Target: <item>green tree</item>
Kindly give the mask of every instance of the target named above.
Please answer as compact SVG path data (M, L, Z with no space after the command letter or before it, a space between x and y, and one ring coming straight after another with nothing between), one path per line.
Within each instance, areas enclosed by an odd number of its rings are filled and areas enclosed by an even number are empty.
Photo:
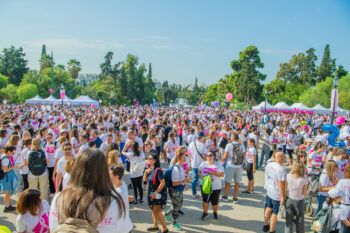
M24 74L29 70L27 66L27 60L24 59L25 55L23 51L22 47L21 47L17 49L13 46L9 47L11 48L4 48L2 54L0 54L0 73L8 77L8 82L9 84L13 84L17 86L19 85L22 79Z
M7 103L11 104L12 103L17 103L18 101L17 91L17 87L16 86L12 84L8 84L5 88L0 89L0 95L1 99L7 98Z
M343 108L343 109L350 110L350 75L345 75L344 77L343 75L339 81L338 90L339 88L339 106Z
M20 85L17 89L17 93L18 99L20 103L24 103L25 101L26 100L34 97L38 94L38 90L36 85L34 84L23 84L25 85Z
M328 77L333 77L336 66L335 63L335 59L331 59L330 55L330 51L329 44L326 44L324 51L323 57L319 68L318 71L319 81L323 81Z
M312 107L318 104L320 104L325 107L328 108L330 107L330 102L333 79L331 77L327 77L323 82L318 82L315 87L316 88L310 88L304 91L300 96L299 100L304 104L309 107Z
M217 98L218 88L219 84L215 84L217 83L210 85L207 90L206 95L204 97L204 101L208 104L212 103L211 102L216 100Z
M109 51L108 51L104 58L104 62L100 65L101 73L100 72L100 77L112 76L113 75L112 66L113 52Z
M265 92L265 90L268 90L268 93L267 98L270 103L274 105L275 104L279 102L281 96L283 96L284 91L285 93L286 86L285 82L278 78L276 78L269 83L264 86L263 91L263 95Z
M339 65L335 72L335 76L339 78L343 77L344 76L348 75L348 71L346 71L342 65Z
M40 71L42 71L46 69L46 68L50 68L53 64L54 65L53 57L49 55L45 54L43 54L40 59L39 61L40 65Z
M43 43L42 48L41 57L44 55L46 55L46 45L44 44Z
M70 73L72 77L72 78L77 79L80 71L81 71L81 65L80 61L79 61L75 59L70 59L67 64L69 74Z
M263 87L261 81L265 80L266 76L258 71L258 69L263 69L264 65L261 61L257 47L253 46L248 46L247 48L239 53L239 59L231 61L231 67L234 71L234 75L237 77L236 82L237 93L239 100L246 102L250 100L256 100L260 98Z
M0 89L3 88L5 88L8 84L8 78L5 76L1 74L0 75Z

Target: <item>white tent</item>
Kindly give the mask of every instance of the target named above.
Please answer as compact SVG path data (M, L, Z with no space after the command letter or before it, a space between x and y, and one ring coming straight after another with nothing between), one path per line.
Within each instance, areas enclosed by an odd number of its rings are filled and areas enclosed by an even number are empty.
M30 104L38 104L43 103L43 99L38 95L36 95L36 96L30 99L27 99L25 102L25 103Z
M265 108L265 101L262 102L256 106L253 107L252 110L264 110ZM270 104L271 103L266 102L266 109L268 110L275 109L275 107Z
M42 103L45 104L53 104L58 100L56 98L51 95L45 99L42 100Z
M292 108L284 102L281 102L277 103L275 106L274 104L274 108L278 109L279 110L292 110Z
M73 100L72 99L72 104L75 105L89 105L94 104L95 106L99 106L99 102L95 100L94 100L88 96L79 96L79 97Z
M336 107L335 112L337 112L337 114L342 116L343 115L349 115L349 111L343 109L339 106L337 106L337 109ZM329 110L332 111L332 109Z
M65 94L65 98L63 100L63 104L73 104L73 100L71 99L66 95ZM55 103L60 104L62 104L62 99L57 99Z
M293 110L296 109L302 111L311 111L313 110L301 103L294 103L294 104L289 107Z
M330 114L331 112L330 110L326 108L319 104L317 104L317 105L312 108L311 107L312 111L314 111L315 113L326 114Z

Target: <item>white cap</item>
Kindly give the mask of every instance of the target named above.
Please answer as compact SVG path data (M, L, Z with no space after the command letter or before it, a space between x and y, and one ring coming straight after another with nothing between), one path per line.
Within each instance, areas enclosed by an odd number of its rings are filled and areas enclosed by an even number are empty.
M337 188L333 188L335 189L332 189L328 191L328 195L330 198L345 197L345 193L341 190Z

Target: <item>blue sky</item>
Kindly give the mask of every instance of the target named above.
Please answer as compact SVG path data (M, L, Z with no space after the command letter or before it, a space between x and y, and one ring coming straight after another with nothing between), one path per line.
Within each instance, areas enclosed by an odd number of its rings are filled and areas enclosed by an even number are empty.
M26 53L30 68L38 69L42 43L46 44L48 52L53 51L56 64L66 64L72 57L82 62L83 73L97 73L107 51L114 51L114 61L124 60L128 52L137 55L140 63L152 63L153 77L161 81L168 80L172 83L193 83L196 76L201 83L211 84L232 71L229 66L231 59L237 59L239 52L249 45L257 45L265 68L261 71L267 75L267 81L274 79L280 63L287 62L293 54L306 50L311 47L315 48L319 64L322 58L324 46L329 42L332 57L337 59L337 63L350 70L350 0L293 0L249 0L243 1L225 0L168 0L90 1L86 0L34 1L0 0L0 49L13 45L23 47Z

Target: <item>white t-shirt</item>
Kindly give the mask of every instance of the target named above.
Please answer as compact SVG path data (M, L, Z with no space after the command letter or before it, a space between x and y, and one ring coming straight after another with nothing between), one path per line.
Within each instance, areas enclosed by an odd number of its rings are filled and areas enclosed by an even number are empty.
M191 142L189 146L189 149L191 153L191 166L192 168L196 168L198 169L201 163L205 161L202 158L203 157L204 159L204 154L207 154L208 152L206 148L205 144L199 141L194 141L196 142ZM199 155L198 152L201 154L202 156L202 157ZM197 148L198 150L198 151L197 153Z
M166 151L167 155L167 158L171 160L172 159L175 157L175 153L177 148L179 147L179 143L175 141L175 143L174 143L170 140L168 140L166 144L163 146L166 146L169 151L170 149L170 152Z
M248 147L248 150L246 154L246 161L249 163L254 163L254 159L253 156L255 155L256 157L257 152L255 148L256 147Z
M266 165L265 172L265 184L264 188L267 190L267 194L271 199L279 201L281 200L278 181L285 181L286 179L286 174L285 170L282 165L279 164L275 162L270 162Z
M57 160L61 159L64 155L63 151L61 150L63 149L58 149L56 150L55 159Z
M89 148L88 143L86 143L82 145L79 149L79 153L88 148Z
M322 153L318 153L315 151L313 151L309 156L310 160L311 158L312 165L316 166L314 167L317 168L321 168L322 164L323 153L322 155ZM319 174L319 172L317 171L312 171L312 166L309 165L307 166L309 174L312 174L312 172L315 174Z
M343 179L344 177L344 171L348 163L348 160L344 159L345 160L340 160L336 157L335 156L334 160L338 165L338 171L336 175L338 179Z
M130 232L132 229L132 223L130 227L130 224L127 218L123 216L119 216L119 207L117 201L113 199L102 222L98 224L97 230L101 233L109 233L111 232L126 233ZM49 219L50 231L51 231L55 230L53 229L58 226L58 222L56 206L56 200L59 194L59 193L55 195L51 205L51 207Z
M126 152L126 156L129 160L131 164L141 161L143 161L145 158L144 154L141 150L140 152L140 156L135 156L133 152ZM133 178L134 178L138 177L143 176L143 172L135 173L134 172L131 166L130 173L130 177Z
M80 146L80 144L77 139L78 138L72 137L71 142L71 144L75 146ZM79 151L79 147L77 149L73 149L73 146L72 148L75 152L76 153L80 152Z
M99 149L100 149L104 154L105 150L109 144L106 142L108 141L104 142L103 142L100 147Z
M188 156L186 156L186 160L183 164L182 166L185 172L186 174L190 166L190 164ZM175 158L173 158L170 162L169 167L173 166Z
M16 221L16 230L17 232L36 233L38 232L43 233L49 232L49 217L50 207L46 200L42 200L42 214L38 213L38 215L34 216L28 211L23 215L19 214L18 215Z
M330 225L335 227L330 230L333 230L340 229L342 221L347 220L347 219L349 215L349 208L346 206L342 204L338 205L334 204L333 206L331 223ZM323 209L329 208L326 201L323 205Z
M308 184L308 180L306 176L304 177L296 178L291 174L289 173L286 178L288 186L287 195L290 198L294 200L302 200L305 198L302 192L303 190L304 185L306 185Z
M332 183L329 178L327 174L323 172L320 177L319 182L320 185L327 188L330 187L334 186L335 184ZM328 196L328 192L319 192L320 195L328 197L326 196Z
M222 166L219 162L215 161L214 164L210 165L209 165L208 161L204 161L206 162L202 162L199 167L199 172L200 170L203 176L209 175L208 174L208 172L215 172L219 173L220 172L224 172L224 170ZM216 176L211 175L212 181L211 186L213 191L214 190L219 190L223 187L222 186L221 178ZM203 180L201 178L200 183L203 184Z
M50 168L55 166L56 162L55 158L56 150L53 146L53 145L46 144L44 150L44 152L46 152L47 159L50 161L47 163L48 168L49 166Z
M241 165L236 165L232 164L233 148L233 144L238 144L238 142L231 142L233 143L229 143L226 145L225 152L228 152L228 156L226 162L226 167L228 167L239 168L243 166ZM245 148L243 144L240 144L242 148L242 153L245 153Z
M286 149L293 150L295 149L295 143L296 135L292 134L288 134L287 139ZM288 142L289 140L289 144Z
M132 221L131 220L129 216L129 205L128 194L128 190L127 186L124 181L122 184L122 185L114 189L116 189L116 190L121 196L124 202L126 209L126 215L125 220L126 218L126 224L129 226L130 230L128 231L131 231L133 227Z
M350 205L350 179L342 179L337 183L336 188L337 188L341 190L345 193L346 197L343 198L342 203L347 204L345 205Z
M22 165L25 162L23 161L28 159L28 155L29 149L26 147L25 146L21 153L21 156L20 161ZM28 174L28 167L27 165L19 169L20 174Z
M177 182L185 180L185 172L183 168L184 167L177 166L179 165L174 165L172 172L171 178L172 182Z
M66 173L65 168L67 161L63 156L57 163L56 171L57 173L61 173L62 175L63 178L65 174ZM77 158L77 156L75 155L73 155L73 158Z
M62 185L62 189L65 189L67 186L69 182L71 175L70 174L66 172L63 177Z

